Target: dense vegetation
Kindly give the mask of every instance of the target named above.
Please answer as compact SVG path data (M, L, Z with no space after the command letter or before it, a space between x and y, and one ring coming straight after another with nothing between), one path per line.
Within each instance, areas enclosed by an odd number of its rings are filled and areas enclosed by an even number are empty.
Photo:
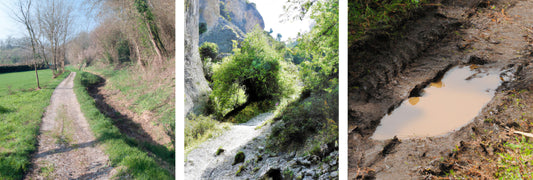
M295 49L299 51L293 53L304 55L306 60L300 63L299 67L300 71L300 77L304 83L304 89L298 100L291 103L285 108L281 114L282 123L272 128L273 132L270 137L270 147L286 147L292 145L298 145L307 141L312 143L307 143L305 148L311 150L317 145L334 142L338 137L338 67L339 63L338 50L338 19L339 15L338 10L338 1L317 1L310 5L306 2L299 5L308 8L312 19L315 20L316 24L309 33L302 35L298 40L298 44Z
M237 109L238 111L238 106L245 104L246 105L253 102L266 101L277 101L284 97L289 97L294 91L295 77L293 77L293 72L297 72L295 68L291 68L289 63L282 58L281 54L272 47L267 40L269 36L257 28L254 32L248 33L246 39L239 45L242 47L234 49L234 55L227 57L218 65L214 66L213 81L213 91L210 97L215 114L219 117L225 116L231 111Z
M396 27L401 25L401 20L405 19L412 15L413 11L412 10L421 6L421 3L425 2L425 0L387 0L383 1L369 0L348 0L348 30L349 28L348 37L348 45L351 46L358 41L365 39L365 36L370 34L383 33L387 34Z
M36 142L43 113L50 102L50 98L55 88L69 73L65 73L57 78L52 80L53 75L51 70L40 70L39 73L41 77L41 90L35 91L35 72L31 71L12 73L0 74L0 179L21 179L30 166L30 161L31 155L36 149Z
M210 96L209 102L205 110L206 115L189 115L186 121L186 149L189 149L200 141L216 134L222 125L211 119L242 123L263 112L275 111L281 121L278 125L273 127L273 132L269 140L269 147L275 148L299 145L305 141L314 142L304 149L310 149L316 144L333 142L337 139L338 107L338 1L296 1L287 3L288 7L297 7L304 10L303 14L311 17L316 23L309 33L300 35L295 42L282 42L279 35L277 40L270 36L269 32L257 29L247 34L245 39L234 46L233 54L224 58L220 61L214 44L204 43L199 50L204 66L205 74L213 90Z

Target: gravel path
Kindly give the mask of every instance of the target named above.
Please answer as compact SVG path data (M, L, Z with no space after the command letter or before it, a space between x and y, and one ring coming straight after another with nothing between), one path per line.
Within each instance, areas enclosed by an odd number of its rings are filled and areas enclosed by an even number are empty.
M229 159L236 154L238 149L261 134L266 128L255 129L265 121L274 117L274 113L264 113L257 116L245 123L233 126L229 130L219 137L211 139L205 142L192 151L190 151L186 158L185 169L185 179L200 179L205 170L211 167L215 167L223 162L224 160ZM217 156L215 154L219 147L225 150L223 153Z
M38 150L33 156L32 166L24 179L110 179L113 168L109 166L110 163L107 155L98 146L87 122L80 109L79 104L73 90L73 80L77 73L73 72L65 80L60 83L54 91L49 105L43 118L40 130Z

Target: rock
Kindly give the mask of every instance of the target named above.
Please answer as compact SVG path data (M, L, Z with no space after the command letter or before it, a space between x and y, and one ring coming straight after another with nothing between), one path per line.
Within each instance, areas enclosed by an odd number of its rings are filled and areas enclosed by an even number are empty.
M296 161L298 165L310 166L311 165L311 161L308 160L303 158L300 158L296 160Z
M233 165L244 162L245 158L245 156L244 152L240 151L235 155L234 161L232 165Z
M211 90L203 73L203 69L198 50L199 36L198 22L199 18L199 5L198 0L186 0L185 19L185 47L184 59L185 61L185 70L184 74L185 78L185 113L186 115L192 112L197 113L201 111L208 99L208 95L210 94Z
M484 59L474 55L470 56L469 59L468 64L470 64L483 65L487 63L487 60Z
M330 173L330 177L331 179L335 179L338 178L338 171L335 171Z
M262 179L264 180L268 179L279 180L283 179L281 170L279 168L275 168L269 167L267 171L261 174L260 178L258 179Z
M207 31L201 35L199 43L208 42L212 42L218 45L220 54L224 54L231 53L233 48L233 40L242 41L246 33L253 31L255 27L262 29L264 29L264 22L262 17L257 10L254 3L249 3L244 0L201 0L200 5L200 23L206 23L207 27Z

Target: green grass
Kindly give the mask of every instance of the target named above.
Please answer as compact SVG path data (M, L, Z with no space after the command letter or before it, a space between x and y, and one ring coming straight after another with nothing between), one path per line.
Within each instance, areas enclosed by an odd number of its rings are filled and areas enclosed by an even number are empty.
M386 1L364 0L348 0L348 27L349 31L348 44L350 46L364 37L364 36L373 31L386 31L392 29L396 26L400 25L399 22L403 19L408 18L412 16L411 11L419 7L423 3L427 0L390 0Z
M112 90L119 90L122 95L125 95L123 100L133 103L127 108L140 115L146 111L153 112L158 119L153 122L164 125L167 134L171 137L175 137L175 114L174 91L174 80L172 79L157 78L150 80L146 80L142 77L146 74L138 72L140 70L135 70L131 67L116 70L112 67L97 68L92 66L87 68L87 71L89 71L101 74L107 81L106 88Z
M506 142L505 146L508 151L504 153L497 153L501 157L498 164L498 171L495 176L501 179L533 179L533 166L531 163L533 160L533 143L529 140L522 136L522 139L516 138L516 143Z
M0 179L21 179L30 166L30 155L36 150L36 146L40 123L44 112L50 101L51 96L55 88L70 72L67 72L55 79L52 79L52 70L38 70L42 90L36 90L35 72L33 71L0 74Z
M150 148L157 153L156 149L146 144L137 142L136 140L129 138L122 134L118 128L113 125L113 120L101 113L97 108L94 100L88 93L86 87L100 82L101 79L97 76L93 74L85 72L79 72L75 79L75 91L83 113L89 122L92 130L97 138L104 145L106 154L108 154L113 166L118 167L125 167L120 170L119 175L123 174L127 174L136 179L174 179L169 171L159 166L154 158L146 152L142 150L146 148ZM165 151L168 152L174 152L172 151ZM165 150L160 150L164 152Z
M229 123L222 123L214 120L212 116L205 116L201 115L197 116L192 114L185 118L185 131L184 135L185 139L184 143L185 151L185 155L197 146L203 142L211 138L215 137L219 135L225 130L229 129Z

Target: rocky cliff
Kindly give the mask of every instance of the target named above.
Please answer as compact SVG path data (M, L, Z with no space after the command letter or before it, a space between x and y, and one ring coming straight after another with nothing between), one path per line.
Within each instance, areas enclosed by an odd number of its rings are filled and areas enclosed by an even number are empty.
M252 31L257 26L262 29L264 29L264 22L262 17L257 10L254 3L249 3L244 0L200 0L200 16L199 23L205 23L207 26L207 31L200 36L200 44L204 42L213 42L219 46L219 52L224 53L230 53L232 50L232 40L243 40L245 34Z
M209 94L211 90L208 85L203 73L203 69L198 50L199 32L199 0L186 0L185 5L185 58L184 56L185 64L185 103L185 113L188 114L199 110L207 102Z

